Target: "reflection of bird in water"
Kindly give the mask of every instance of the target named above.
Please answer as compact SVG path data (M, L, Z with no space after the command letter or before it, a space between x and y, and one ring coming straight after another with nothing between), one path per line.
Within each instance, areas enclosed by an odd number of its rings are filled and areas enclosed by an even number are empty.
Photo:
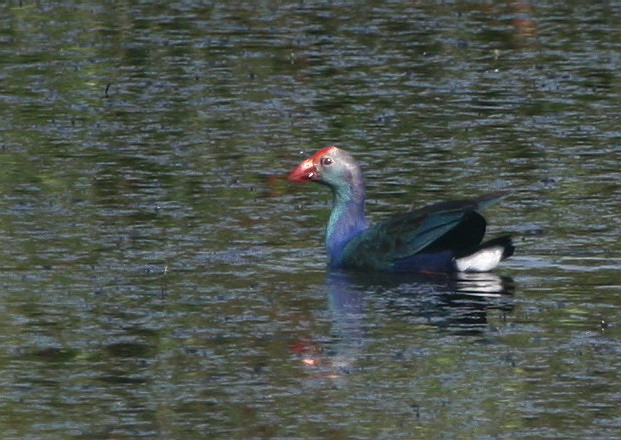
M330 335L320 341L315 340L297 341L291 349L304 365L312 369L314 375L337 378L352 372L358 358L362 356L369 337L368 330L374 324L369 322L366 310L372 308L375 314L384 314L396 319L410 323L414 331L421 326L434 326L455 334L481 336L487 328L487 313L491 310L511 311L514 286L512 279L489 273L460 273L429 276L379 273L363 274L334 271L327 274L326 289L333 324Z

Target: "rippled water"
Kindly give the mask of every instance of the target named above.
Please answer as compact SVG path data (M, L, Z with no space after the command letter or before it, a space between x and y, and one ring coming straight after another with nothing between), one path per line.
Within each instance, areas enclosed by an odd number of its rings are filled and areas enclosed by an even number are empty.
M621 427L619 412L621 359L620 202L621 3L617 2L348 2L344 1L180 2L14 1L0 4L0 337L0 431L3 439L214 438L396 439L401 438L616 438ZM326 272L322 236L331 198L321 186L289 184L283 176L305 155L330 142L348 149L363 163L367 178L370 216L374 221L424 203L511 188L514 195L488 212L491 233L513 232L518 246L516 255L493 275L471 279L360 276Z

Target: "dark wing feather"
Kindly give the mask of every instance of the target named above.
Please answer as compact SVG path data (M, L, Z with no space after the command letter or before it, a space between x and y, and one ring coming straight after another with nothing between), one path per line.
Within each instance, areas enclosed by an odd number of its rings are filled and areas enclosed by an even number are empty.
M436 253L448 250L452 251L455 257L459 257L471 254L477 249L485 234L487 222L482 215L474 211L465 212L459 223L452 229L431 243L419 252L422 253Z
M397 260L409 257L421 252L440 252L448 249L459 255L480 244L484 234L486 223L483 217L476 212L508 195L504 192L487 194L474 199L437 203L417 210L402 214L377 224L366 230L349 242L344 249L344 267L387 269Z

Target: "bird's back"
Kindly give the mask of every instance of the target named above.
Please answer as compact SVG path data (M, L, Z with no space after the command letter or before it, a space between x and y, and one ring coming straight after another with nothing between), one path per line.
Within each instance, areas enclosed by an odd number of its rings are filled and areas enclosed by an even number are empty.
M340 266L344 268L398 271L451 271L454 258L468 253L479 245L485 233L486 220L477 212L507 195L496 192L472 199L439 203L399 215L370 227L349 241L343 250Z

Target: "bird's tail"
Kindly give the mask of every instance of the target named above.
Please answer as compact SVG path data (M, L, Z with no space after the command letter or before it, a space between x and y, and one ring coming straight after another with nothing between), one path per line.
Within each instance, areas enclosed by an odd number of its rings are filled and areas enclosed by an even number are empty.
M487 272L492 270L503 260L513 255L515 248L510 236L502 236L483 243L473 252L468 255L455 259L456 269L461 272Z

